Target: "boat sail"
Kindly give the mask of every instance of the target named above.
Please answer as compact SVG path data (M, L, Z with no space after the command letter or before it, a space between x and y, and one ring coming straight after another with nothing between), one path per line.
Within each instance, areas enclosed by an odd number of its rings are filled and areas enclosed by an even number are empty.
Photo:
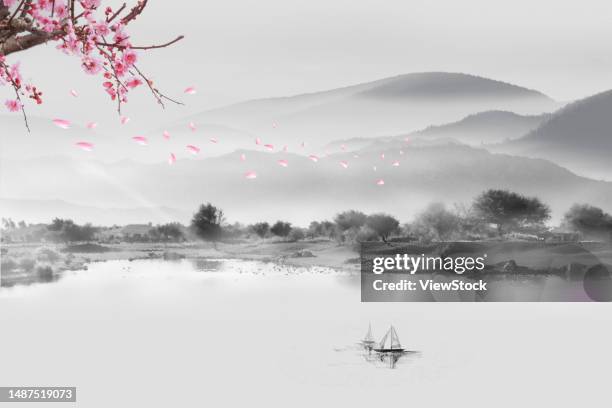
M387 332L383 337L380 342L378 348L375 348L375 351L382 353L400 353L406 351L401 345L399 338L395 329L392 325Z
M372 333L371 324L369 324L367 333L362 341L363 346L369 350L373 350L375 343L376 345L376 341L375 341Z

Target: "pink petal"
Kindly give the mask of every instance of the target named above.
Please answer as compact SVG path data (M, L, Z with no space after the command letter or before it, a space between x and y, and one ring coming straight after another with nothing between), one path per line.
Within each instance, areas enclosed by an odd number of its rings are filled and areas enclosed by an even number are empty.
M166 140L170 140L170 133L166 130L164 130L163 135L164 139Z
M218 144L218 140L215 138L214 137L210 138L210 140L211 142L216 144L217 142Z
M383 161L385 158L385 157L384 153L381 153L380 157Z
M69 129L71 124L70 121L63 119L53 119L53 123L57 126L63 129Z
M284 151L282 152L288 152L288 146L286 145L284 145L282 150Z
M247 171L244 175L245 178L250 179L255 179L257 176L255 171Z
M80 142L75 143L75 145L85 151L92 151L94 146L92 143L82 141Z
M148 143L147 138L143 136L134 136L136 137L132 137L132 140L139 144L143 146L146 146Z
M127 124L130 120L130 118L125 116L121 116L120 119L120 123L123 125Z
M287 167L288 165L288 161L283 159L277 161L279 165L283 167Z
M377 185L384 185L385 183L383 179L378 179L376 182Z
M344 169L348 168L348 162L344 161L340 161L340 165L344 168L346 168Z
M195 131L196 129L196 124L195 126L194 122L189 122L189 124L188 125L191 130L191 131Z
M268 144L264 145L265 148L271 151L275 150L274 149L274 146L271 144Z
M398 167L400 164L400 162L396 160L392 162L392 166Z
M91 130L95 129L97 127L97 123L95 122L88 122L86 125L87 128Z
M71 91L70 89L70 94L74 97L78 97L78 92L76 90L72 89Z
M310 160L314 162L318 162L319 159L318 156L314 155L310 155L309 158Z
M192 145L186 145L187 149L194 155L199 153L200 152L200 148L196 146Z
M188 87L184 90L184 93L188 94L193 95L197 93L196 88L192 86Z
M262 144L261 143L261 139L260 138L256 138L255 140L255 144L258 145Z
M171 165L175 163L176 161L176 157L174 153L170 153L170 155L168 159L168 164Z
M246 156L244 153L240 155L240 159L241 161L245 161L246 160Z

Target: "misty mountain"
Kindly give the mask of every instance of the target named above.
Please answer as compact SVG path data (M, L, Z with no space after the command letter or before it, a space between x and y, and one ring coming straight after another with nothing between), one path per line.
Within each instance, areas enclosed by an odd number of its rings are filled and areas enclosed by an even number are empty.
M559 105L547 96L537 91L498 81L466 74L433 72L408 74L333 90L288 97L253 100L209 111L187 118L186 122L222 124L253 133L273 143L295 145L303 140L310 144L323 145L334 139L354 137L372 137L397 134L460 120L466 116L478 112L494 110L512 111L521 114L538 114L556 109Z
M612 179L612 162L609 155L612 150L612 135L610 131L612 127L612 91L607 91L570 104L554 113L539 126L520 139L490 147L492 150L512 154L549 159L580 174L586 175L594 178Z
M117 208L103 208L92 206L79 205L60 200L32 200L0 198L0 212L3 217L11 217L14 221L25 220L31 223L48 223L55 217L71 219L78 223L84 223L94 221L100 225L105 225L137 223L142 224L150 222L154 224L170 222L177 220L185 222L190 219L191 213L165 207Z
M143 164L127 161L105 164L92 160L77 160L66 158L46 158L35 160L4 160L0 197L33 200L62 200L98 208L171 207L183 213L192 213L200 203L209 201L223 208L229 221L249 222L282 219L303 225L314 219L330 218L338 211L353 208L368 212L387 211L406 221L431 201L468 203L485 188L506 188L525 194L538 196L552 207L556 221L574 202L587 202L612 212L612 183L595 181L580 177L548 161L493 154L485 150L457 144L418 147L392 140L360 151L356 159L353 153L333 154L314 162L301 155L250 151L238 151L227 155L205 159L183 159L170 166L166 164ZM45 219L55 216L52 208L41 205L39 217ZM246 171L255 171L258 178L248 179L244 177ZM279 166L278 159L288 160L288 167ZM240 154L246 154L246 162L239 161ZM93 211L91 221L100 222ZM346 161L349 168L343 168L339 161ZM378 179L384 179L384 185L377 185ZM397 159L399 166L392 165Z
M542 123L548 116L547 114L537 115L521 115L506 111L487 111L470 115L458 121L438 126L430 126L422 130L403 135L374 138L353 138L333 141L327 144L322 150L333 152L343 149L349 151L359 150L371 144L396 140L400 141L408 139L413 143L434 145L432 144L448 143L453 140L465 144L476 146L489 143L496 143L519 138Z

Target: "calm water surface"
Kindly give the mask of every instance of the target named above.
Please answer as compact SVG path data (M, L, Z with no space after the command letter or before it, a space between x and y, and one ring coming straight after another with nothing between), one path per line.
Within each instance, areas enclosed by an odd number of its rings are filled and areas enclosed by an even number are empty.
M363 406L418 403L419 407L464 406L478 407L555 406L586 406L607 400L608 378L612 360L612 307L608 304L582 303L412 303L360 304L359 277L326 269L281 267L271 263L230 260L147 261L94 263L86 271L66 273L58 282L0 289L0 345L3 353L0 385L76 385L80 407L200 407L206 405L217 407L266 406L270 407ZM368 361L356 343L364 336L370 321L377 339L394 323L404 347L419 352L403 358L394 370Z

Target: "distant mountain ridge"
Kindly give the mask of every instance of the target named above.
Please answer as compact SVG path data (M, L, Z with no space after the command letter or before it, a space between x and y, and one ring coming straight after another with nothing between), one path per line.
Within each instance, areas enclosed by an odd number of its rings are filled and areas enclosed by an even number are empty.
M521 138L501 144L489 147L494 151L524 156L549 159L576 172L592 177L612 180L612 162L609 155L612 150L612 89L583 99L570 104L552 114L537 127Z

